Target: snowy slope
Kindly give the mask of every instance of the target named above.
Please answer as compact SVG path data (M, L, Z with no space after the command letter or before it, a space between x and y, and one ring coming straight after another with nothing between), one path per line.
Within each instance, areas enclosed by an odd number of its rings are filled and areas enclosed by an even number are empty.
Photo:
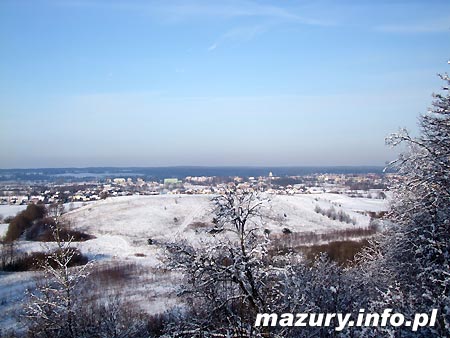
M74 244L98 266L105 264L116 265L134 263L145 268L127 286L119 291L129 300L136 300L142 308L151 313L161 312L176 303L175 286L180 283L180 276L173 272L166 270L163 262L164 248L159 243L170 242L185 238L193 243L206 243L212 238L204 228L194 228L191 223L200 222L211 224L213 216L212 196L198 195L158 195L156 196L131 196L111 198L86 205L65 214L66 219L70 221L72 227L96 236L95 239ZM310 232L325 233L329 231L354 227L367 227L370 218L360 213L366 211L379 211L387 209L387 201L361 198L352 198L342 195L324 193L288 196L268 195L270 201L262 211L264 215L263 227L275 234L281 233L284 228L288 228L293 232ZM33 284L33 279L39 272L0 273L0 329L17 324L13 318L15 311L19 310L25 288ZM356 225L334 221L313 211L316 205L328 210L332 205L336 210L342 210L358 221ZM54 243L43 243L19 241L15 249L25 252L52 250ZM155 241L157 245L147 245L149 237ZM0 233L5 231L7 225L1 225Z
M210 197L198 195L158 195L154 196L131 196L111 198L88 205L66 214L67 218L71 220L74 226L94 235L114 234L127 237L136 242L146 242L147 238L159 239L164 238L172 238L183 231L191 223L199 219L207 219L210 212Z
M74 226L97 236L106 234L126 237L137 244L143 242L148 238L157 239L168 239L181 236L189 233L191 223L199 221L207 223L211 223L213 216L211 200L211 196L195 195L161 195L157 196L131 196L106 199L78 209L69 213L65 216L71 220ZM351 198L344 195L328 194L306 195L282 196L267 196L270 200L267 205L262 211L265 217L264 226L276 232L281 231L280 227L288 227L295 232L312 231L325 232L329 230L352 227L353 225L331 220L326 217L316 213L314 209L316 205L326 209L333 206L338 210L342 210L357 220L356 227L367 227L369 222L369 217L361 214L360 212L386 210L387 204L385 200L380 200L360 198Z
M26 209L27 205L2 205L4 204L0 205L0 215L4 217L5 218L10 216L14 216L19 212L25 209Z
M156 196L131 196L111 198L86 205L65 214L72 227L96 236L94 240L74 244L84 253L92 259L127 258L137 259L136 254L145 256L155 266L159 261L158 257L162 254L160 246L147 244L148 239L152 239L156 244L184 239L197 243L208 238L207 229L197 229L191 226L195 222L211 224L214 214L210 196L200 195L158 195ZM343 195L325 194L284 196L270 195L268 202L262 210L263 215L262 226L273 234L279 234L286 228L297 233L309 232L324 233L335 230L355 227L364 228L368 226L370 218L362 213L366 211L377 211L386 210L388 201L362 198L353 198ZM334 207L337 211L342 210L357 221L355 225L332 220L314 211L317 205L324 209ZM16 247L23 252L41 251L52 248L51 244L22 241ZM3 223L0 227L0 236L6 232L7 225Z

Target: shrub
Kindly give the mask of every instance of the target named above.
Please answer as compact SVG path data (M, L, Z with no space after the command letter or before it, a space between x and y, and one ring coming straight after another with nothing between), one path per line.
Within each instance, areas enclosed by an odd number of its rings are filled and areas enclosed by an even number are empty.
M146 326L147 332L152 335L151 336L155 337L159 337L163 335L164 333L165 328L166 324L168 321L168 316L164 314L154 314L156 315L151 315L147 317L146 322Z
M25 229L29 226L28 222L24 217L19 214L19 215L14 218L9 224L8 229L5 235L4 239L6 242L10 242L15 240L19 238Z
M292 234L292 231L288 228L283 228L282 233L287 235Z
M35 270L40 270L43 264L54 252L50 253L38 252L31 252L23 255L12 262L6 265L3 270L9 272L13 272ZM73 249L75 252L68 266L70 267L73 266L84 265L88 262L88 258L81 253L78 249ZM49 262L52 267L57 269L59 267L49 258Z
M292 252L300 252L305 248L320 242L337 242L342 241L344 242L349 241L353 242L351 238L359 239L373 236L380 229L375 223L366 228L359 227L355 228L343 229L336 230L325 233L305 232L293 232L287 236L284 234L270 234L270 242L271 244L269 249L271 256L277 256Z
M9 242L18 239L24 232L24 231L32 226L34 221L41 219L46 215L47 211L44 205L40 204L29 204L26 209L16 215L10 222L5 237L5 241Z
M34 241L49 242L54 242L55 240L52 229L56 226L54 219L49 217L35 221L25 232L25 236L26 240ZM68 229L65 225L62 225L62 229L60 230L59 235L61 239L66 241L72 238L72 242L80 242L95 238L96 237L85 233L80 231Z
M35 220L43 218L46 215L47 211L45 205L41 204L29 204L25 210L20 213L31 222Z
M376 212L372 211L368 211L367 214L370 217L376 219L380 219L385 217L387 213L386 211L382 211Z
M341 210L337 211L336 210L333 206L326 210L322 209L319 205L316 205L314 210L315 212L320 214L329 218L329 219L336 220L350 224L356 225L356 219L351 217L350 215Z
M138 266L134 263L127 263L129 264L115 265L108 265L104 267L93 270L91 274L89 275L88 280L103 285L103 286L113 284L120 284L132 278L138 271Z
M48 232L51 234L51 226L55 226L55 221L51 218L45 218L40 220L39 220L33 224L27 229L25 231L25 236L26 240L38 240L38 238Z
M348 240L344 241L339 241L331 242L327 244L320 245L306 246L300 248L300 251L302 251L310 261L314 261L318 255L322 253L326 253L330 259L341 265L349 265L353 260L356 254L358 253L370 243L366 240L360 241L355 241Z
M98 301L87 300L81 304L77 304L76 315L74 318L74 329L76 337L121 337L126 338L157 337L163 334L167 318L163 315L157 315L149 316L137 308L133 303L116 296L112 296ZM67 332L58 332L59 334L52 334L52 337L67 337Z
M14 216L8 216L4 218L3 221L4 223L8 223L9 224L14 218Z
M188 228L194 229L205 228L212 227L212 224L209 224L205 222L201 222L197 221L197 222L190 223L188 226Z
M62 228L59 234L61 240L67 241L70 239L74 242L83 242L95 238L95 236L87 234L83 232L75 230L68 229ZM40 233L37 237L29 239L35 241L48 242L54 242L55 240L52 230L49 228L44 231Z

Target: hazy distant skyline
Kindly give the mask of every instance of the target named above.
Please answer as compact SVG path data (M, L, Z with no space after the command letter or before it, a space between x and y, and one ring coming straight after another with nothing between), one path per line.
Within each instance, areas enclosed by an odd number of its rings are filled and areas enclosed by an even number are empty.
M382 165L395 156L384 144L385 136L403 126L415 133L418 113L425 113L431 102L431 93L438 91L442 84L435 74L449 71L447 61L450 57L450 1L240 1L120 1L80 0L4 1L0 2L0 168L116 166L233 166L313 166L336 165Z

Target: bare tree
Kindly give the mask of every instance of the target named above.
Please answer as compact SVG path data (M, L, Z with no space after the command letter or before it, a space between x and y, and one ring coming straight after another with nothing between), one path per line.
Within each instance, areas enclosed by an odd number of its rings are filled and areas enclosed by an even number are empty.
M53 220L57 228L61 228L62 222L62 215L64 214L65 210L65 208L63 204L61 203L52 203L48 208L48 216L50 216Z
M0 239L1 248L1 252L0 252L2 268L3 270L8 264L12 264L14 261L15 251L15 242L13 241L8 241L4 239L2 239L1 241Z
M253 323L256 313L265 312L270 306L266 299L272 299L269 294L274 291L270 286L271 267L267 262L267 247L268 241L263 232L261 210L267 200L252 190L231 189L213 199L216 223L214 228L209 231L212 238L201 247L194 247L185 242L172 244L168 247L171 254L172 264L184 270L188 283L188 287L182 290L182 294L191 306L189 324L181 328L178 325L172 334L180 336L199 336L203 332L241 336L250 336L256 332Z
M30 331L34 336L41 337L68 337L73 338L77 336L76 332L75 317L77 293L76 289L78 285L88 274L88 268L89 264L79 267L70 267L74 258L79 252L71 246L73 239L72 237L67 239L61 237L61 229L59 219L61 208L57 207L54 211L55 223L57 225L52 226L53 234L57 247L40 265L44 272L44 279L36 285L36 289L27 291L29 301L25 306L25 317L30 321Z

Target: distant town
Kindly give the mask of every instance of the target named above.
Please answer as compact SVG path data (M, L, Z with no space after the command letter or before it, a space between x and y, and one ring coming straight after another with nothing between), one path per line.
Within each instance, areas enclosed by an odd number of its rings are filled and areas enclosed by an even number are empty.
M348 195L354 197L374 198L381 199L386 197L385 192L388 188L388 181L394 179L401 179L394 173L313 174L288 176L288 175L279 176L275 173L269 172L264 176L187 176L182 179L170 177L152 180L147 180L140 177L119 177L93 178L75 182L68 182L48 181L44 182L22 181L8 181L0 182L0 204L15 205L21 205L41 202L46 204L53 203L88 202L119 196L142 195L178 194L221 194L228 187L233 186L280 195L315 194L326 192Z

